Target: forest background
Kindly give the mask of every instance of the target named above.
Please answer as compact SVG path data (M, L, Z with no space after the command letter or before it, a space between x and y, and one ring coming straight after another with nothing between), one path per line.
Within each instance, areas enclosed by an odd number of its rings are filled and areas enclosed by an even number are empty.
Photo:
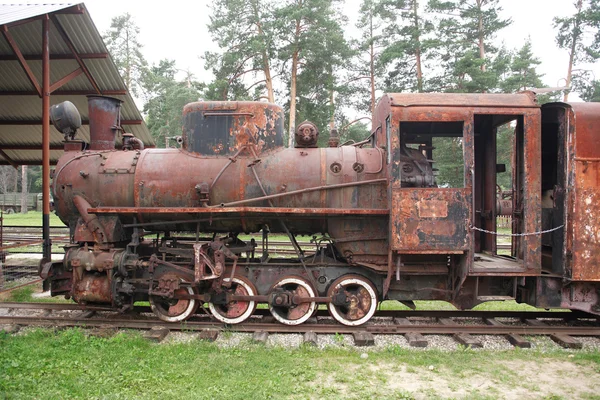
M147 125L159 147L170 146L169 140L181 134L181 112L184 105L196 100L264 100L283 106L286 114L286 142L292 147L293 129L300 121L311 120L321 131L320 142L326 143L330 128L340 129L342 141L360 140L368 136L371 128L369 118L379 96L387 92L511 93L535 89L540 103L559 100L568 101L574 91L582 101L600 101L600 85L591 68L600 57L600 0L563 0L566 7L557 9L553 24L555 45L569 56L561 82L544 82L544 76L538 72L540 58L533 53L530 38L524 36L520 47L510 48L503 44L502 35L514 21L503 13L501 0L362 0L358 11L350 11L344 0L216 0L206 4L210 22L207 28L213 43L199 55L212 79L199 80L190 69L182 70L176 60L166 58L154 63L147 62L135 14L125 13L112 17L109 28L102 33L109 51L127 86L141 106ZM0 178L0 192L25 191L40 191L41 180L39 168L30 166L25 172L4 166ZM437 180L451 186L461 179L462 165L453 165L457 160L453 155L461 144L460 138L437 144L437 166L445 175ZM510 165L513 131L509 124L498 132L498 162ZM510 189L510 174L499 174L498 179L503 189ZM196 50L209 38L193 41ZM348 15L352 12L352 25Z

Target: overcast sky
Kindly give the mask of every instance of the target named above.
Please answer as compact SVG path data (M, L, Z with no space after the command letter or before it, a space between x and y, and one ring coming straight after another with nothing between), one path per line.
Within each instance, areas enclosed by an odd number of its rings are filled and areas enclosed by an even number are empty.
M209 21L209 0L183 1L173 0L166 2L147 2L120 0L88 0L84 3L101 34L108 29L112 17L128 12L133 16L141 31L140 40L144 46L143 53L149 62L157 62L163 58L176 59L178 69L191 70L200 81L207 81L211 79L211 74L205 70L200 56L207 50L218 50L208 33L206 26ZM501 32L498 38L504 41L508 48L518 48L522 46L527 37L531 37L533 52L542 62L538 71L544 74L543 81L547 86L562 86L567 71L568 53L557 48L554 39L555 33L552 27L552 17L559 15L568 15L574 13L573 0L500 0L503 10L503 18L512 18L513 24ZM346 0L346 8L350 19L356 18L360 0ZM596 77L600 77L600 64L584 67L595 70ZM354 29L351 21L345 29Z

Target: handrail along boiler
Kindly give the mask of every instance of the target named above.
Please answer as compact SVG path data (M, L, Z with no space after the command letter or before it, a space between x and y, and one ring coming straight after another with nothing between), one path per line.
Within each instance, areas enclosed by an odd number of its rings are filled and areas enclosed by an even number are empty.
M250 317L258 303L267 303L275 320L288 325L301 324L313 315L320 303L326 304L333 318L345 325L360 325L371 319L380 301L392 298L410 306L420 299L446 300L460 308L469 308L484 301L511 299L541 307L562 307L600 313L600 149L598 132L600 109L597 105L556 103L538 106L531 92L512 95L488 94L385 94L373 114L373 131L368 141L339 146L336 131L332 131L328 147L317 148L318 128L307 120L296 129L296 148L283 148L284 114L279 106L262 102L195 102L184 107L181 148L145 149L140 141L120 129L120 100L98 96L89 97L90 145L74 138L74 108L65 103L51 108L55 126L65 132L65 151L53 173L52 191L57 215L70 227L71 240L63 261L43 263L40 275L50 281L52 295L65 295L80 303L107 303L125 312L137 301L149 300L154 312L163 320L175 322L189 318L205 302L214 318L225 323L240 323ZM510 172L496 160L498 129L512 129L514 139ZM496 240L498 214L512 217L511 254L501 255ZM277 258L270 255L269 233L287 234L295 250L295 257ZM497 196L497 173L511 174L512 187L504 199ZM296 241L296 235L313 235L316 251L308 255ZM452 175L438 169L435 162L449 156L453 159Z

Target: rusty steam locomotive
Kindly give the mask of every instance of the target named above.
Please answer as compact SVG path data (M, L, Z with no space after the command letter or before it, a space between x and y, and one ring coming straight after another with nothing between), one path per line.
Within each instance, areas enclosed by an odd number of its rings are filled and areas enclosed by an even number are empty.
M538 106L532 93L509 94L389 94L382 97L373 116L373 133L365 141L342 145L333 130L327 147L316 147L317 128L307 121L298 127L296 148L283 148L284 114L279 106L261 102L200 102L188 104L183 111L184 126L179 148L145 149L140 141L120 129L120 100L97 96L89 97L90 143L75 139L77 112L65 103L52 108L54 126L65 133L65 151L53 173L52 191L57 215L70 227L71 239L63 261L43 263L40 276L50 281L52 295L63 295L83 304L109 304L125 312L137 301L148 300L159 319L175 322L189 318L205 303L216 320L234 325L251 317L258 303L266 303L275 320L288 325L302 324L324 303L334 319L345 325L360 325L372 318L381 300L396 299L410 306L419 299L444 300L464 309L489 300L515 299L541 308L560 307L600 313L600 109L599 105L555 103ZM500 126L515 131L510 172L498 161L497 138ZM277 258L270 256L269 233L287 234L295 249L295 257ZM497 215L512 216L510 254L501 254L497 242ZM453 149L450 164L458 180L449 181L436 166L441 147ZM512 200L497 201L497 173L512 174ZM295 239L299 235L312 235L317 251L308 255Z

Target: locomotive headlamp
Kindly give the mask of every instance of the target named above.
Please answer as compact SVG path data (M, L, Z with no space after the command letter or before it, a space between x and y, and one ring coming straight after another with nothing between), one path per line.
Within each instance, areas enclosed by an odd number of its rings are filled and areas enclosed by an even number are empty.
M50 119L55 128L65 136L65 141L74 139L77 129L81 127L81 116L74 104L69 101L65 101L50 107Z

